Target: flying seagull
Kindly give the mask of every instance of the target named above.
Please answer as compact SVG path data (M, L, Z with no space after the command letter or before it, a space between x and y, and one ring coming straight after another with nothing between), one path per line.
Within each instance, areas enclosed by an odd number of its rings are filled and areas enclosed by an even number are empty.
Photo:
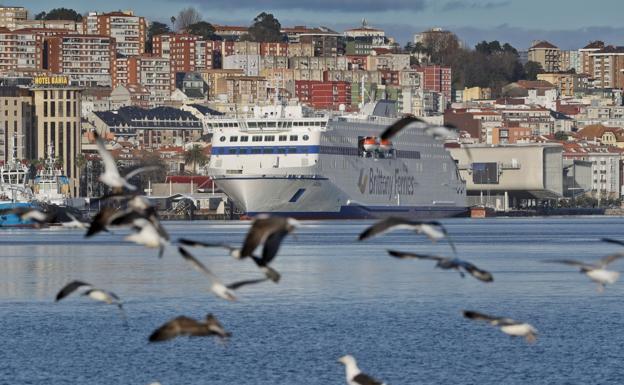
M125 240L129 241L151 248L155 248L159 249L159 258L162 258L163 253L166 246L169 245L169 239L168 235L160 225L160 223L155 224L150 220L143 218L138 218L133 221L133 227L138 230L138 231L125 237Z
M387 140L392 138L408 126L414 123L418 123L422 127L425 134L437 139L459 139L459 129L453 125L449 124L445 125L434 125L413 116L405 116L392 124L385 129L380 136L380 140ZM462 146L471 162L472 164L472 156L468 147Z
M87 222L83 222L69 212L66 212L67 217L70 218L70 221L64 222L61 223L62 226L66 228L88 229L89 225L89 223Z
M273 216L258 216L253 222L247 234L240 252L240 258L250 257L259 245L263 243L263 258L271 260L274 258L284 237L299 227L299 223L293 218Z
M623 257L624 257L624 253L615 253L601 258L597 263L593 264L586 263L574 260L565 259L557 260L546 260L545 263L557 263L581 267L580 268L580 273L584 274L591 280L598 284L598 291L601 292L605 289L606 285L615 283L620 278L620 273L615 271L608 270L606 269L607 265Z
M208 336L216 336L223 340L231 336L231 333L227 332L219 322L212 314L207 314L205 323L188 317L180 316L175 318L162 325L149 336L149 342L157 342L166 341L181 336L189 336L193 337Z
M104 302L104 303L117 306L121 312L125 322L126 318L121 299L115 294L111 292L96 288L91 284L78 280L74 280L65 285L56 295L55 302L57 302L61 300L78 290L84 290L82 294L96 301Z
M181 255L192 267L208 276L211 282L210 290L216 295L224 299L231 301L236 301L237 299L233 291L243 286L262 282L268 280L266 278L239 281L228 285L224 285L217 276L185 249L183 247L179 247L178 249Z
M346 355L339 358L337 361L345 365L346 381L348 385L384 385L386 384L371 377L366 374L362 373L358 366L354 357L350 355Z
M514 337L524 337L528 343L532 343L536 341L537 335L537 329L528 323L516 321L510 318L496 317L473 311L463 311L463 316L469 319L479 321L483 321L487 322L491 325L499 328L504 333Z
M379 221L368 228L359 235L359 240L361 241L389 231L402 229L411 230L426 235L433 243L445 237L448 241L450 246L456 255L456 248L445 227L440 222L434 221L412 221L398 217L389 217Z
M424 259L437 261L435 268L436 267L443 269L453 269L457 270L463 279L465 276L463 270L477 279L484 282L493 282L493 276L490 272L480 269L471 263L457 258L444 257L440 256L419 254L390 250L388 250L388 254L394 257L402 259Z
M137 187L127 182L134 176L143 172L158 169L158 167L154 166L140 167L130 172L124 177L121 176L117 168L116 162L110 152L106 148L103 139L94 130L97 150L104 164L104 173L99 176L99 180L103 183L114 189L119 190L125 188L131 191L137 190Z
M268 265L273 260L274 254L272 258L267 250L266 257L259 257L255 255L251 255L250 257L269 279L275 283L279 282L281 277L280 273ZM202 247L212 247L223 248L229 251L230 256L240 259L240 249L237 248L224 243L212 243L193 240L185 238L181 238L177 241L183 245L195 247L199 246Z

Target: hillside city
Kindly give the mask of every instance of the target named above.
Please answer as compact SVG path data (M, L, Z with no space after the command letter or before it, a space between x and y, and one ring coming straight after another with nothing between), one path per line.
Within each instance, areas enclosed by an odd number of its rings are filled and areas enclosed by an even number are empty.
M0 163L6 164L16 159L36 171L52 154L69 180L73 197L93 197L106 193L97 177L101 171L94 132L105 138L122 169L129 170L141 165L160 165L158 170L139 175L141 186L148 194L165 195L175 192L201 193L215 190L206 169L211 155L211 121L219 116L246 117L262 106L299 103L312 113L355 114L369 101L393 100L400 115L412 115L434 125L447 125L459 129L459 137L445 144L457 161L473 204L484 203L501 210L521 204L536 205L553 200L566 205L619 205L624 189L624 48L596 39L575 50L563 50L548 41L526 41L526 47L514 47L502 41L484 41L471 48L451 31L438 28L415 32L412 40L403 46L367 20L342 32L321 26L284 26L270 13L261 13L247 25L217 25L204 20L194 8L183 9L167 23L151 21L131 11L79 14L63 7L35 14L20 6L2 6L0 16ZM470 165L461 147L472 148L473 161L483 165L482 173ZM512 203L507 190L521 190ZM497 164L491 176L487 164Z

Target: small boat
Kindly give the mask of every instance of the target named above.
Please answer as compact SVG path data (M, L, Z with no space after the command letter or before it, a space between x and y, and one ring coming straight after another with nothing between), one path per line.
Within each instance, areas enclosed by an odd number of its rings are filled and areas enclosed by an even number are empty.
M387 152L391 151L393 147L392 141L388 139L382 139L379 145L379 149L382 151Z

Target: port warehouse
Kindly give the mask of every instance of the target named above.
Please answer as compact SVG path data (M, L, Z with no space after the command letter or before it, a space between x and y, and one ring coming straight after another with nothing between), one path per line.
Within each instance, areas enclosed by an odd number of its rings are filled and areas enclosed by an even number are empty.
M483 145L470 145L467 152L465 148L448 148L452 156L457 161L461 176L466 182L468 205L485 205L500 210L541 205L560 199L571 189L590 189L591 184L586 179L591 177L591 172L587 172L592 162L577 160L566 161L566 171L576 168L573 176L579 180L570 180L564 177L563 145L559 144L524 144L491 146Z

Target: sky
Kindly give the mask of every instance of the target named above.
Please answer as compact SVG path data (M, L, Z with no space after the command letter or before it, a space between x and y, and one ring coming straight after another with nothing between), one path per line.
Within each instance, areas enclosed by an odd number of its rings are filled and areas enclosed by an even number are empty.
M411 40L414 33L433 27L441 27L455 32L469 47L482 40L508 42L520 50L528 48L533 40L547 40L563 49L578 49L593 40L603 40L606 44L624 45L623 0L515 0L289 0L186 0L182 1L174 0L20 0L14 4L4 4L25 6L32 14L58 7L72 8L81 13L92 11L107 11L131 9L150 20L166 22L184 8L191 6L196 8L209 23L231 25L249 25L255 16L262 12L273 13L283 26L303 25L312 26L326 26L339 31L358 26L365 18L369 25L384 29L387 35L395 37L402 45Z

